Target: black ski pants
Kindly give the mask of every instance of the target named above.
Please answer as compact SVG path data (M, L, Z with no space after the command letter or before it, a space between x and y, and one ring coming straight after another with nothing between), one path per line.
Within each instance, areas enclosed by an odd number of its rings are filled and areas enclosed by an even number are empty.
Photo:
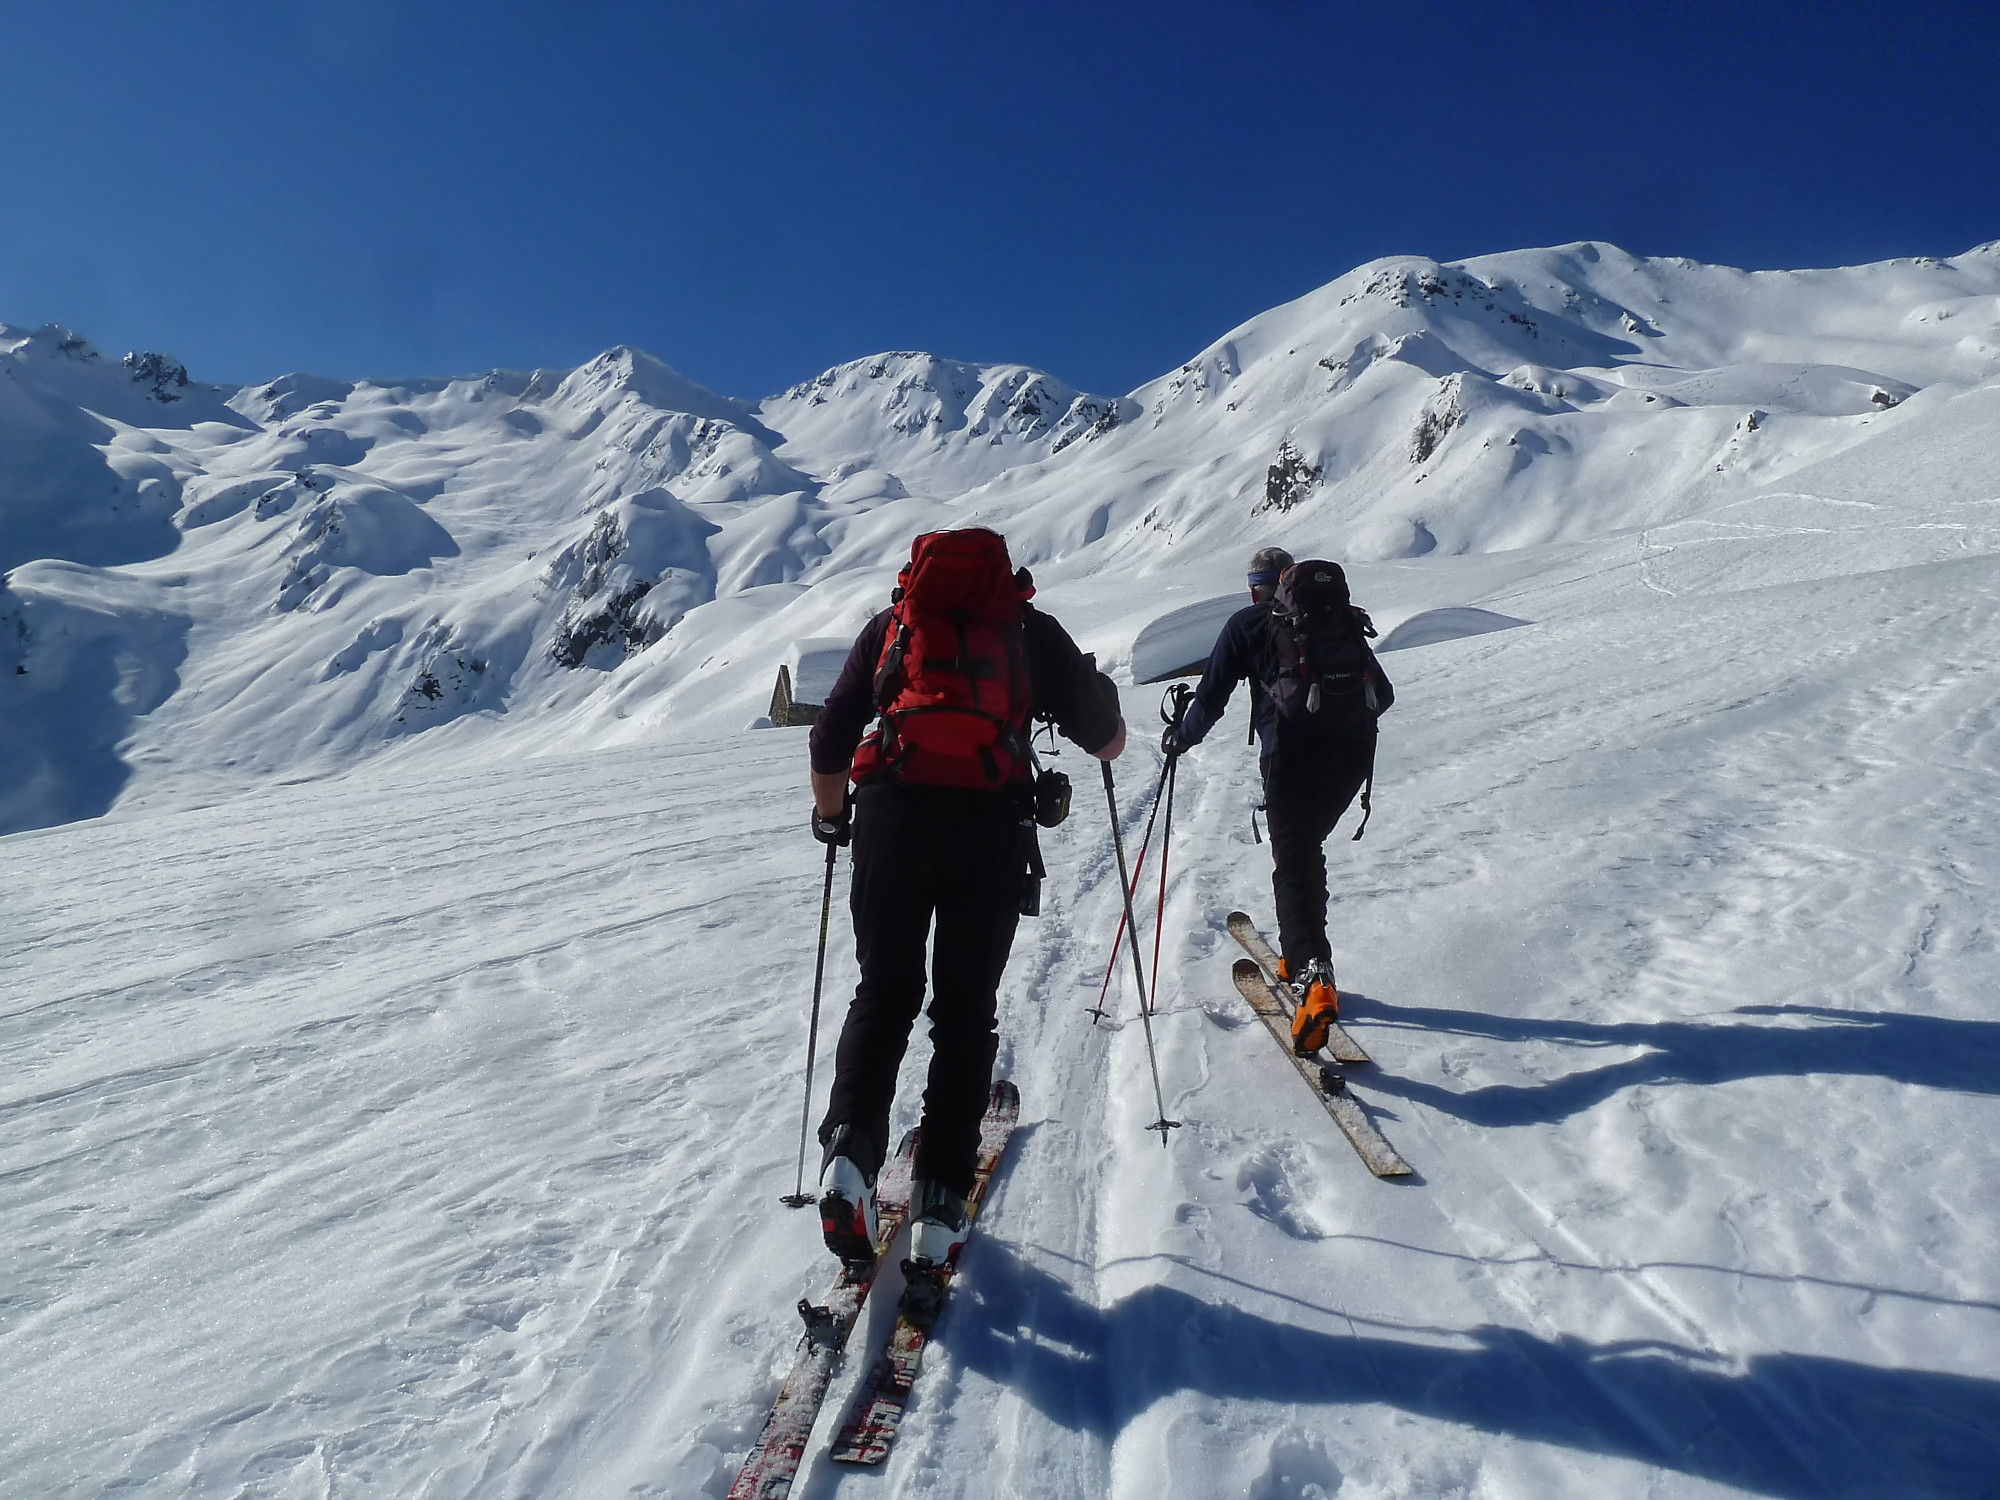
M1025 865L1020 802L1014 793L877 783L859 789L855 804L851 904L861 976L839 1039L830 1104L818 1133L823 1144L841 1123L866 1140L864 1170L876 1171L887 1152L890 1114L899 1068L925 995L926 942L932 933L930 1027L932 1046L915 1174L965 1194L972 1186L979 1134L997 1051L997 992L1017 924Z
M1371 773L1376 738L1369 734L1348 738L1282 743L1262 763L1267 821L1274 866L1272 880L1280 949L1289 973L1296 976L1311 959L1332 960L1326 929L1328 899L1324 843Z

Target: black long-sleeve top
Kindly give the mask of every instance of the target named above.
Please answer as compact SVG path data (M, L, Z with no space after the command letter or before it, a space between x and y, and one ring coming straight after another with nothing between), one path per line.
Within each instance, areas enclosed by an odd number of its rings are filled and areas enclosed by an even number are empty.
M1060 732L1087 752L1094 753L1115 738L1121 719L1117 687L1096 667L1093 655L1082 652L1055 617L1023 604L1023 644L1035 715L1053 718ZM879 711L874 695L874 677L891 622L891 611L883 610L859 633L810 734L811 768L818 775L847 772L857 747Z

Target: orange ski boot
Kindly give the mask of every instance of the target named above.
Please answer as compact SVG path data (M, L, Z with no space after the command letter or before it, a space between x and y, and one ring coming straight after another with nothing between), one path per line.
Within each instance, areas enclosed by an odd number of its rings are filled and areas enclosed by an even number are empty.
M1308 1056L1320 1050L1328 1039L1328 1025L1338 1019L1338 995L1331 967L1324 960L1314 959L1307 964L1294 988L1295 993L1303 992L1291 1026L1292 1046L1299 1056Z

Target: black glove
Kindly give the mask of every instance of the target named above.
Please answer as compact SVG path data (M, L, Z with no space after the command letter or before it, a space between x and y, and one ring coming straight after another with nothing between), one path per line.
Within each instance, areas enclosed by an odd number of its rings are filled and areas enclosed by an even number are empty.
M1184 737L1181 727L1184 715L1195 694L1184 682L1176 682L1167 689L1161 704L1161 718L1166 727L1161 740L1162 751L1171 760L1191 747Z
M844 805L838 813L830 817L821 815L815 806L811 820L811 830L814 838L823 844L835 847L844 847L850 843L852 835L851 807Z

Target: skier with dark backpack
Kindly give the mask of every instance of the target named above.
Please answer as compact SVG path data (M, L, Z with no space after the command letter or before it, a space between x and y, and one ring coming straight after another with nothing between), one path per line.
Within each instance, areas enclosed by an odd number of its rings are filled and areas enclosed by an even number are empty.
M1279 973L1298 1001L1291 1030L1294 1049L1304 1056L1323 1047L1339 1006L1326 929L1327 891L1324 842L1358 793L1366 826L1379 716L1394 702L1393 688L1367 643L1376 633L1365 611L1352 604L1343 569L1322 559L1296 562L1280 548L1265 548L1252 557L1248 578L1252 603L1227 621L1188 706L1164 734L1163 748L1172 756L1198 745L1222 714L1238 681L1251 682L1253 734L1258 741L1273 862L1273 888L1282 960Z
M997 992L1019 917L1038 910L1037 812L1028 735L1034 718L1046 719L1087 753L1107 762L1118 757L1126 740L1116 689L1052 616L1033 608L1030 575L1012 568L1003 538L985 529L919 535L889 607L862 629L811 732L813 834L831 846L853 842L851 905L861 975L837 1047L831 1098L818 1135L825 1151L820 1182L821 1229L829 1249L846 1261L867 1261L875 1242L873 1186L885 1159L896 1076L925 993L926 946L932 932L931 1058L913 1177L909 1268L948 1265L966 1232L979 1132L997 1050Z

